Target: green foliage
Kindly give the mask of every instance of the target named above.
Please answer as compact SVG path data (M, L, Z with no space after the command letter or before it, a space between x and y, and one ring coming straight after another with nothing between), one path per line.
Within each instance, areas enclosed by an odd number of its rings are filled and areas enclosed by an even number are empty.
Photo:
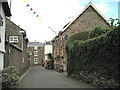
M85 72L91 72L91 73L95 71L96 72L103 76L110 76L112 78L117 79L115 80L120 81L120 77L119 79L120 74L119 70L120 66L120 34L120 26L115 29L107 33L95 38L89 39L84 41L78 40L73 41L75 42L67 42L66 46L67 58L67 70L69 75L72 74L80 74L78 73L82 71Z
M48 53L47 55L48 59L53 60L53 58L52 53Z
M120 20L116 18L117 19L115 19L111 17L111 19L110 17L108 21L109 21L111 25L111 29L112 27L113 29L117 27L118 26L120 26Z
M49 60L47 64L48 64L49 67L47 68L51 67L49 68L52 69L54 68L54 61L53 57L51 53L48 53L47 55Z
M77 33L71 36L67 41L68 42L72 42L76 40L84 40L88 39L88 32L81 32Z
M11 67L5 68L2 72L2 84L3 88L17 88L19 84L19 78L18 74L19 74L18 70L13 66L9 66Z
M89 32L88 33L89 36L87 37L92 38L97 37L101 35L106 33L107 32L111 30L112 29L107 28L109 29L102 29L102 28L98 26L97 25L94 29Z

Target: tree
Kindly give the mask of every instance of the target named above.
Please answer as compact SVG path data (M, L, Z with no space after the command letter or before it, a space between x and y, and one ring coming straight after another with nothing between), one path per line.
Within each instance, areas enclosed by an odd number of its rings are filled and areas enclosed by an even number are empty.
M52 53L48 53L47 55L48 59L53 60L53 58Z
M111 19L110 17L108 21L109 21L111 25L111 29L112 27L113 29L117 27L118 26L120 26L120 20L116 18L117 19L115 19L111 17Z

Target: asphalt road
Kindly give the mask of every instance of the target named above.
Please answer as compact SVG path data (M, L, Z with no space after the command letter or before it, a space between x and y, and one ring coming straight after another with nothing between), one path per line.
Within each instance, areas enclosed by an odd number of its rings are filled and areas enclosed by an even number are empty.
M54 70L49 70L41 68L41 66L32 66L30 71L26 74L20 82L19 88L91 88L93 87L89 85L84 83L84 82L65 76L63 73L59 73Z

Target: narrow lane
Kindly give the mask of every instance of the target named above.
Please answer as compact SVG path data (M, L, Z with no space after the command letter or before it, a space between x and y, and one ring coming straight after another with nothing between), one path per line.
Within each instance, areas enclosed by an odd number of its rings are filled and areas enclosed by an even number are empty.
M41 68L41 66L32 66L31 69L20 82L19 88L91 88L93 87L80 81L66 76L61 73L59 73L53 70L49 70Z

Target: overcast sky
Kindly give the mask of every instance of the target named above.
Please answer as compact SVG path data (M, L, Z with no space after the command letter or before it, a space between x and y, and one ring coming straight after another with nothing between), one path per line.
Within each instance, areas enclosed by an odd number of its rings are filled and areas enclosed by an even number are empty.
M12 0L12 6L11 11L12 15L11 19L16 25L20 25L21 28L27 31L27 36L30 42L33 41L44 42L45 40L48 41L53 39L56 35L53 31L54 29L54 31L58 33L58 31L62 30L63 27L73 18L80 13L83 8L91 1L96 8L108 19L111 17L116 18L118 18L118 1L120 0L103 0L105 1L99 0ZM33 10L30 11L31 7ZM8 0L9 3L10 0ZM53 30L51 30L52 28Z

